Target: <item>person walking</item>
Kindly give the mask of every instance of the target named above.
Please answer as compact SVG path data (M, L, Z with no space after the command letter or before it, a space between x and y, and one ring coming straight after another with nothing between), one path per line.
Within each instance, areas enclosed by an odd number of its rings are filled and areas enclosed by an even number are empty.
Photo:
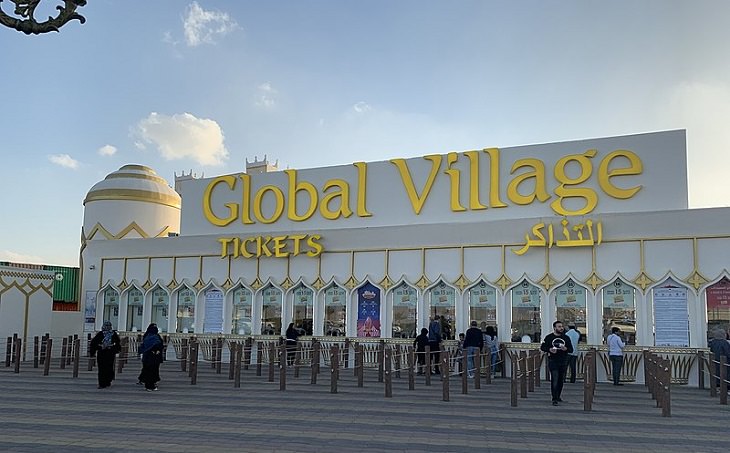
M569 337L564 334L564 328L561 321L555 321L553 324L553 332L547 335L544 339L540 347L542 351L548 353L548 367L550 372L551 386L552 405L557 406L562 402L561 395L565 378L567 366L567 357L569 353L573 352L573 346Z
M431 361L432 365L435 365L435 375L440 373L439 363L440 359L440 343L442 338L441 331L440 316L436 315L429 324L428 337L431 354Z
M295 329L294 323L290 323L285 333L286 337L287 363L289 366L293 365L296 357L297 342L300 335L300 331L296 328Z
M570 383L575 383L577 375L577 361L579 354L579 350L578 346L580 339L580 333L574 324L569 324L569 330L565 333L571 340L573 347L573 352L569 353L568 358L568 368L570 371Z
M90 344L90 353L91 357L96 357L98 368L98 389L110 387L112 382L115 378L114 364L116 355L120 352L121 348L120 339L117 332L112 329L112 323L109 321L105 321L102 326L102 330L95 335Z
M720 356L725 356L727 361L726 370L726 379L730 379L730 344L726 339L725 341L726 336L723 329L716 329L713 334L713 338L709 345L715 365L715 372L714 370L715 378L714 383L710 384L720 388L720 379L721 371Z
M157 383L160 381L159 368L163 358L162 353L164 344L156 324L152 323L148 327L143 337L142 343L137 351L142 357L142 370L139 377L139 382L144 384L146 391L157 391L158 387Z
M466 332L464 343L464 348L467 354L467 370L469 378L474 378L474 373L476 368L474 359L476 354L479 354L484 346L482 331L477 326L477 321L473 320L471 322L471 327Z
M428 334L428 329L422 327L420 335L417 336L414 341L414 347L416 348L417 362L418 365L417 370L417 374L420 375L424 374L425 362L425 347L429 345Z
M483 337L485 348L489 351L490 363L490 372L496 377L496 367L498 359L499 351L499 342L496 329L492 325L487 326Z
M624 357L623 352L625 345L620 335L620 329L617 327L611 327L611 333L607 338L607 343L609 351L609 359L612 365L612 371L613 385L618 386L624 385L620 381L620 375Z

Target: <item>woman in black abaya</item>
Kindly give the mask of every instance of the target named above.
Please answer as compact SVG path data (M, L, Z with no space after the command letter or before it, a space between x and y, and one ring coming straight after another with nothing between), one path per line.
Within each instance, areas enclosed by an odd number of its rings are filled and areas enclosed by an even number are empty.
M121 351L120 339L116 331L112 330L112 325L110 321L105 321L100 332L97 333L90 343L90 355L97 358L98 372L98 389L106 388L110 386L115 377L114 367L115 355Z

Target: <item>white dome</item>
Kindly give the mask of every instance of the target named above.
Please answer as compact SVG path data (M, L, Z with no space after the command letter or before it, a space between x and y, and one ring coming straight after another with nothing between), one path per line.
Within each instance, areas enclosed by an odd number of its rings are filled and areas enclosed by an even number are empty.
M109 174L104 179L93 186L84 199L84 221L82 233L82 241L94 239L111 239L164 237L171 233L179 233L181 201L180 195L170 187L165 179L157 175L153 169L140 165L125 165L118 170Z
M165 179L157 175L154 170L146 166L129 164L122 167L117 171L107 175L105 179L94 185L88 193L84 201L84 205L96 201L108 201L112 200L121 201L134 201L146 203L155 203L179 209L181 204L181 199L178 193L170 187Z

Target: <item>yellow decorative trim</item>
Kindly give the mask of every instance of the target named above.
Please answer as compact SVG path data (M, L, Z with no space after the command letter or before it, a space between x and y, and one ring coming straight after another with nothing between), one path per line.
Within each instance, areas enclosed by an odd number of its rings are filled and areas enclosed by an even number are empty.
M461 291L463 291L465 287L469 285L472 282L462 274L455 282L452 283L460 288Z
M504 272L499 278L499 279L493 282L495 284L499 286L502 290L503 291L513 283L513 282Z
M645 291L647 287L654 283L655 281L653 280L642 270L638 276L633 280L633 283L640 287L641 287L642 291Z
M229 290L232 286L233 288L233 282L232 282L229 277L222 285L222 288L226 290Z
M92 239L97 233L101 233L107 240L116 240L125 238L130 232L135 231L143 238L158 237L165 237L170 230L170 226L166 226L158 233L152 236L146 233L137 223L133 221L126 227L116 234L112 233L99 223L96 223L90 232L88 236L85 237L82 229L82 243Z
M419 287L422 291L433 283L423 274L420 278L415 284L418 288Z
M163 178L159 176L155 175L142 174L136 173L127 173L115 172L117 173L112 173L106 176L104 180L115 179L124 179L131 178L148 180L160 183L167 186L167 181Z
M355 288L359 285L359 281L353 276L355 275L351 275L349 279L345 282L345 286L350 290L352 290Z
M148 280L142 285L142 288L146 291L147 291L152 287L152 283Z
M172 279L170 283L167 286L168 289L172 290L178 286L178 284L175 279Z
M584 283L591 286L594 291L600 286L604 284L605 282L604 280L600 278L594 270L590 276L585 280L582 282Z
M126 281L127 280L122 280L117 286L119 289L123 291L126 287L130 286L129 285Z
M316 280L313 282L312 286L318 291L322 289L326 284L327 283L322 280L321 276L318 276Z
M259 290L263 285L262 281L260 280L258 276L257 276L255 280L250 284L251 288L255 291Z
M548 290L558 282L547 272L541 279L538 283L543 286L546 290Z
M168 195L144 190L132 189L99 189L90 191L83 202L84 205L90 202L97 201L135 201L159 204L179 209L181 208L181 200L179 196Z
M385 289L386 291L391 287L393 286L394 282L390 279L388 275L386 275L379 283L379 285Z
M199 277L198 281L192 286L198 291L200 291L205 285L205 283Z
M293 286L294 284L294 282L287 276L280 286L287 290Z
M709 282L696 268L692 273L683 281L692 285L697 292L700 287Z
M12 271L0 270L0 275L9 277L20 278L36 279L45 280L52 280L56 277L53 274L49 275L32 272L18 271Z
M119 171L126 170L131 170L146 171L153 174L157 173L151 168L147 166L136 164L126 164L119 169Z

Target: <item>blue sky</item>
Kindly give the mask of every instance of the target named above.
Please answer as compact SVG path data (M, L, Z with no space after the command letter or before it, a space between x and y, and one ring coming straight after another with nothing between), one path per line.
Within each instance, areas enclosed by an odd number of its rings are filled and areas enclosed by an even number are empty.
M244 170L244 160L266 155L283 167L304 168L455 151L685 128L688 135L689 197L690 207L730 206L730 182L724 166L730 145L730 1L458 1L207 1L91 0L80 11L88 21L67 23L59 33L31 36L0 27L2 89L0 115L0 191L4 213L0 233L0 260L77 265L84 196L93 184L128 162L149 165L170 182L183 170L213 175ZM54 14L55 1L45 0L35 14L38 19ZM1 2L0 7L12 14L11 2Z

